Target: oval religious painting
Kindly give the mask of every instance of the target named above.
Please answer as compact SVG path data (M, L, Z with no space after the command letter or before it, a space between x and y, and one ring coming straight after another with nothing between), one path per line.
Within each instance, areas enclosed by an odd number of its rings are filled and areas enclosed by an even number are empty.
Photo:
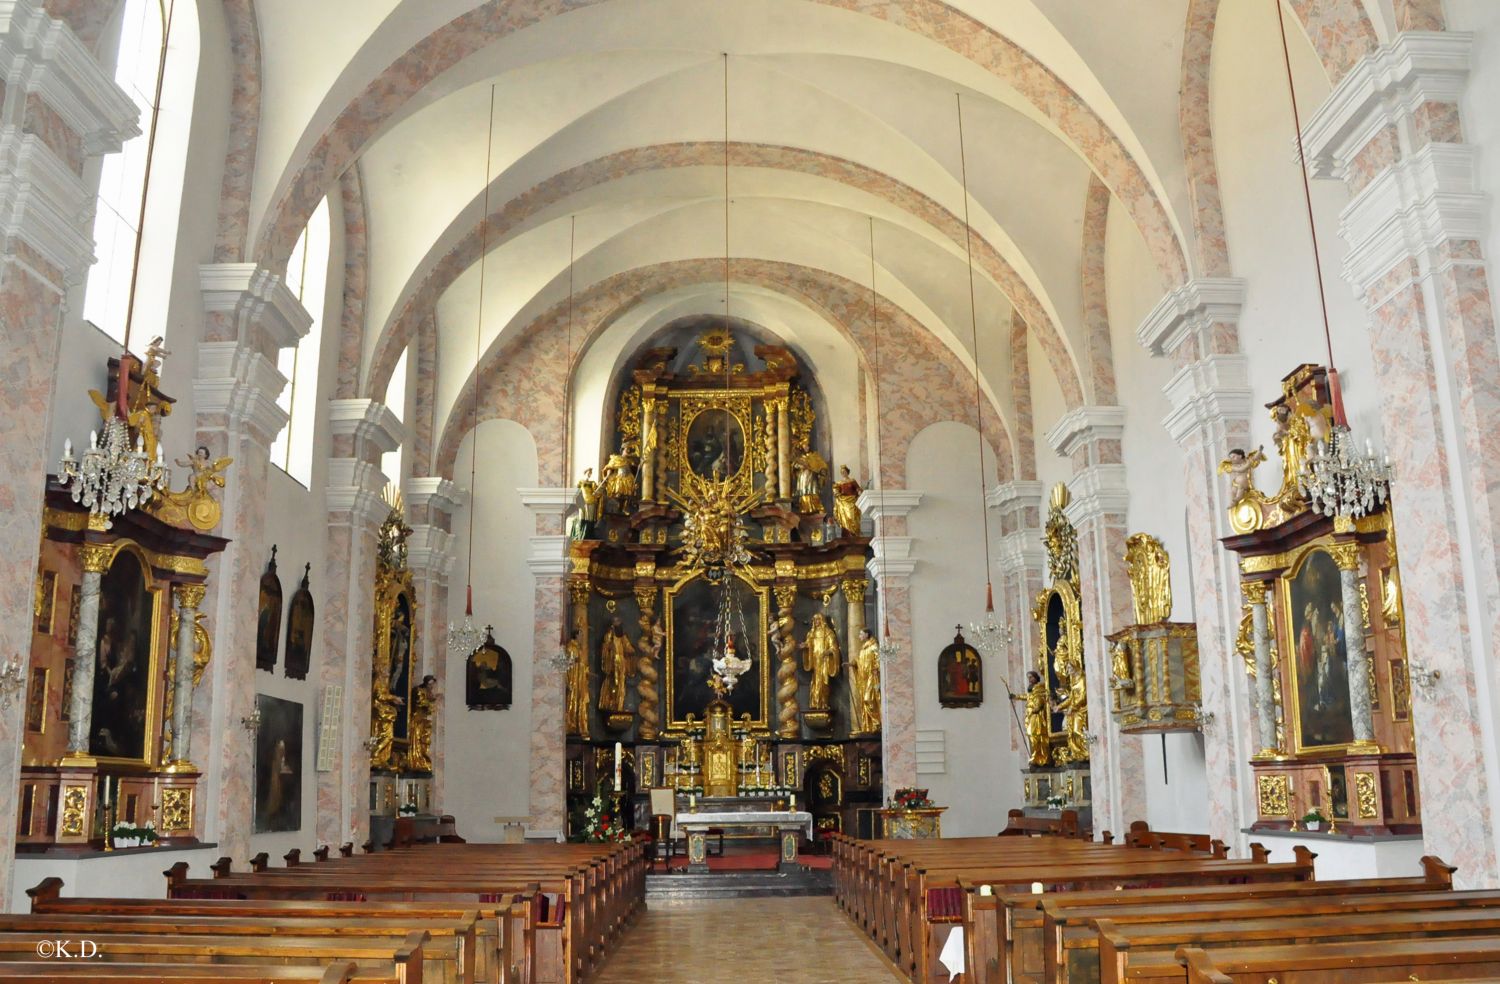
M727 410L714 408L702 411L692 419L687 431L686 452L689 466L693 473L703 479L722 481L734 477L743 465L745 453L745 440L743 430L737 418Z

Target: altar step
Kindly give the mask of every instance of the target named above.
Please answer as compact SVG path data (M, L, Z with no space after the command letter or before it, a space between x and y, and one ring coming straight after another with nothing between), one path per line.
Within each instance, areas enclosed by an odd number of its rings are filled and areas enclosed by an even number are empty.
M822 896L832 895L831 871L801 869L785 873L770 871L691 873L684 871L647 875L646 898L648 905L654 901L676 901L704 899L770 897Z

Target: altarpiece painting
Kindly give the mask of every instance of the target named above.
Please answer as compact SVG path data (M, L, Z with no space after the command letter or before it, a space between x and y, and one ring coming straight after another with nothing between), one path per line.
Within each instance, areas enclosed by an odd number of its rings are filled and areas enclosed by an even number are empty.
M95 670L90 754L100 758L143 759L147 757L146 737L152 706L152 671L157 615L158 593L150 589L146 564L133 549L119 549L101 582L97 659Z
M1298 750L1317 747L1346 745L1354 740L1351 714L1347 650L1345 644L1344 617L1338 567L1326 550L1314 549L1305 554L1300 563L1284 581L1291 635L1295 648L1292 666L1296 704Z

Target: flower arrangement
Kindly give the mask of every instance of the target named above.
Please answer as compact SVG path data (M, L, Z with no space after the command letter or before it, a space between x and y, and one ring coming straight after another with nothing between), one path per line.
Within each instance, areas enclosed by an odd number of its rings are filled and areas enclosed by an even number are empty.
M1306 813L1302 819L1305 828L1310 831L1318 831L1326 819L1317 808Z
M933 805L928 795L929 791L925 789L903 787L894 791L892 799L896 807L906 809L928 808Z
M128 847L149 846L159 839L152 822L148 821L145 827L138 827L128 823L117 823L110 831L110 837L115 847L123 848Z
M625 818L614 815L606 804L602 790L596 792L590 804L584 812L584 841L592 843L628 841L632 835L631 827Z
M1066 797L1054 794L1047 797L1045 802L1048 809L1062 809L1066 804Z
M401 816L414 816L419 812L418 807L414 804L406 804L401 806L399 812Z

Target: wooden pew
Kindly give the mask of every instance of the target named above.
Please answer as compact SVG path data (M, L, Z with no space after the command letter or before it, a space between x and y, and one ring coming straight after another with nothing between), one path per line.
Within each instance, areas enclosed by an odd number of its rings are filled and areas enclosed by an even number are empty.
M1077 812L1073 810L1062 810L1059 818L1026 817L1021 809L1013 809L1008 812L1006 828L1000 831L996 836L1055 836L1073 838L1084 837Z
M82 981L103 984L232 984L302 984L309 981L318 984L395 984L396 977L357 967L354 963L331 964L327 967L253 965L113 963L103 966L87 961L41 963L35 962L0 962L0 980L22 984L71 984Z
M1180 948L1170 966L1155 963L1132 969L1129 980L1199 984L1261 984L1272 977L1289 984L1315 984L1319 982L1363 982L1493 980L1500 976L1500 937L1468 939L1439 939L1346 943L1304 943L1282 946L1244 947L1210 951L1189 947Z

